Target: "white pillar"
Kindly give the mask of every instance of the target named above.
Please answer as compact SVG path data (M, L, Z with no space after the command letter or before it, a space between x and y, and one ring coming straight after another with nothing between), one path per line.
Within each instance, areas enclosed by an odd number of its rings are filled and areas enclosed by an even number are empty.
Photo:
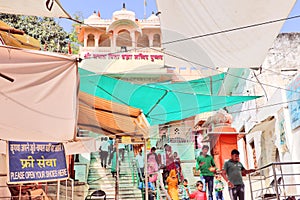
M112 51L115 51L116 49L116 44L117 34L113 33L112 40Z
M87 36L84 36L84 47L87 47Z
M95 47L98 47L99 45L99 41L100 35L95 35L97 36L94 36Z
M148 35L149 45L149 47L153 47L153 34L152 33Z
M133 29L130 33L131 38L132 42L132 47L135 48L136 48L135 34L135 32Z
M99 47L98 46L99 39L94 39L95 43L95 47Z

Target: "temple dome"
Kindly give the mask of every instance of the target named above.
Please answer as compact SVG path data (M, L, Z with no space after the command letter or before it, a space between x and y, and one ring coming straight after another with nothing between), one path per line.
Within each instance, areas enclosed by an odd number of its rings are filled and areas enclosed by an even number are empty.
M135 13L126 9L125 4L123 4L123 8L119 11L115 11L113 14L113 20L128 19L134 21L135 21Z
M148 20L155 21L159 21L159 17L154 14L154 12L152 12L152 14L146 19Z
M99 22L100 18L101 19L95 11L93 14L86 19L85 18L84 23L90 24L94 24L98 22Z

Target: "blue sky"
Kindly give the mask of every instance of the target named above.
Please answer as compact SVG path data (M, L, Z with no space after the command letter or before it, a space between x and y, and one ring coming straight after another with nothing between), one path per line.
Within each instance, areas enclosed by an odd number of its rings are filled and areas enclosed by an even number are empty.
M101 18L107 19L111 19L114 11L121 10L123 3L127 4L126 5L126 9L132 11L136 12L136 18L140 19L144 19L144 0L60 0L63 7L71 16L78 11L82 13L85 19L92 15L94 11L98 12L98 9L101 14ZM147 0L146 14L148 18L154 10L155 14L157 10L155 0ZM71 25L73 22L69 20L63 19L59 19L59 24L64 27L67 32L71 30Z
M144 0L60 0L61 3L64 9L72 16L77 12L81 12L84 18L88 18L94 11L98 12L99 9L102 18L107 19L111 19L113 12L121 9L124 2L127 9L136 12L136 18L143 19L144 17ZM288 19L282 28L281 32L300 32L300 18L289 20ZM146 13L147 17L151 15L152 11L157 12L156 4L156 0L147 0ZM58 21L60 25L64 27L68 33L71 29L72 21L64 19L59 19ZM290 14L290 16L300 15L300 0L297 0L296 4Z

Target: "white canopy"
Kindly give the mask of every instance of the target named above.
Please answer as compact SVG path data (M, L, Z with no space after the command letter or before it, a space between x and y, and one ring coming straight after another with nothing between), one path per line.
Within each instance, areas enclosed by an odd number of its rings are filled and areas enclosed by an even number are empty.
M71 18L69 14L63 9L59 1L60 0L1 0L0 3L0 12L3 13L14 14L27 15L40 16L49 17L53 17L60 18L58 17L67 18Z
M74 57L63 56L46 52L34 51L5 46L0 46L0 109L1 113L0 118L0 140L27 141L63 142L73 140L76 133L77 105L77 98L78 80L76 58Z
M242 68L260 66L264 60L268 51L279 32L284 22L282 21L223 33L214 34L182 41L172 42L172 41L224 31L266 22L286 18L294 5L295 0L266 0L262 1L230 0L221 1L211 0L157 0L158 11L162 13L160 15L162 34L162 42L166 52L191 61L195 63L189 63L170 56L166 56L166 65L171 66L195 65L195 64L207 67L217 67Z

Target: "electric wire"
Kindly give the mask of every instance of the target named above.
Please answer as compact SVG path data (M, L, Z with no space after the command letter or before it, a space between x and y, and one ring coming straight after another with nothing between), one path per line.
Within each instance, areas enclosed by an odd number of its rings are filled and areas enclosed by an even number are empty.
M210 69L216 71L223 74L223 71L195 62L192 61L166 52L152 47L146 47L142 44L132 41L134 43L139 44L144 47L129 49L129 51L134 51L146 48L148 48L154 51L173 57L186 62L191 63L194 65L201 66L205 68ZM274 20L269 21L255 24L226 30L213 33L208 33L214 35L224 33L222 32L227 32L240 30L253 27L254 26L260 26L268 24L275 23L281 21L294 19L300 17L300 15L296 15L296 16L285 18ZM263 85L277 89L280 89L297 93L300 93L300 92L291 90L277 86L265 83L261 83L259 84ZM242 79L250 82L257 83L259 83L255 81L244 77L239 76L226 72L224 72L225 73L232 76L236 78ZM102 55L109 55L117 53L125 53L122 51L116 51L116 52L104 54ZM98 27L95 27L81 22L81 24L100 30ZM200 37L211 36L207 34L203 34L205 35L200 35L194 37ZM129 40L126 38L120 38L122 39ZM190 38L186 38L183 40L187 40ZM176 42L176 40L172 41L170 42ZM164 44L166 43L161 43Z
M253 110L257 110L269 107L276 106L283 104L284 104L300 101L300 99L296 99L292 100L283 102L280 102L272 104L262 106L253 108L249 108L244 110L234 111L228 112L228 114L235 114L244 112ZM159 116L168 114L172 114L184 111L188 111L192 109L186 109L184 110L168 112L160 114L154 114L156 115L149 116L149 118L157 121L162 121L161 119L153 117L152 116ZM210 106L206 106L203 108L208 107ZM213 105L217 105L219 104L215 104ZM233 104L232 106L234 106ZM212 110L211 112L213 112Z
M251 27L264 25L281 21L286 20L294 19L300 17L300 14L296 16L290 17L261 23L252 25L235 28L231 30L227 30L221 31L215 33L211 33L203 35L194 36L194 37L182 39L184 40L193 39L201 37L207 36L224 33L227 32L241 30L247 28L251 28ZM161 50L150 47L142 47L138 48L131 49L128 51L134 51L145 48L150 48L151 50L159 52L176 58L184 61L187 62L210 69L220 72L223 72L217 69L208 66L202 65L199 63L188 60L187 59L176 56ZM283 102L272 105L267 105L256 108L249 108L249 109L232 112L230 112L231 114L236 113L244 112L249 110L260 109L266 107L283 104L295 101L299 101L298 100L295 100L291 101ZM300 92L279 87L274 85L264 83L260 83L263 85L274 88L297 93L300 93ZM239 76L226 72L223 73L225 73L234 77L255 83L257 83L257 82L250 79ZM124 53L121 51L116 51L115 53ZM129 40L126 38L120 38L122 39ZM180 42L178 41L170 41L173 42ZM114 54L112 53L108 53L107 55L112 54ZM91 27L96 28L98 27L95 27L91 26ZM138 42L132 41L136 43ZM165 44L167 43L163 43L161 44Z
M266 25L279 22L293 19L300 18L300 15L295 15L295 16L284 18L273 20L268 21L260 23L251 24L251 25L242 26L235 28L228 29L220 31L210 33L199 35L193 36L191 37L174 40L167 42L161 43L164 44L170 44L184 41L191 40L204 37L220 34L236 31L246 29L255 27L260 26Z

